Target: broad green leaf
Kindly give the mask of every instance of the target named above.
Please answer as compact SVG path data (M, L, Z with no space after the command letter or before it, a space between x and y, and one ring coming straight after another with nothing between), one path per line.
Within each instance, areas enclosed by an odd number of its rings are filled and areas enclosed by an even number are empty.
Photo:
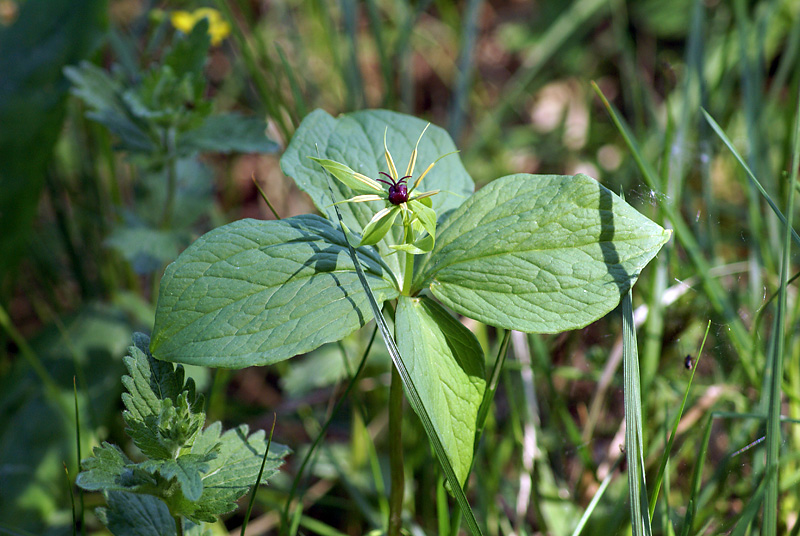
M377 243L387 234L401 210L399 206L395 206L391 208L385 208L378 212L364 229L362 233L361 246L366 245L373 245Z
M455 318L434 301L426 297L412 298L401 296L398 302L395 331L400 354L445 449L459 482L463 485L471 466L477 423L477 416L486 385L483 352L475 336Z
M459 313L491 325L528 332L553 333L585 326L615 308L623 294L633 285L642 269L658 252L671 234L643 216L613 193L586 175L566 176L517 174L497 179L473 195L440 226L435 247L416 273L414 288L429 286L436 297Z
M201 237L167 268L161 283L151 350L158 359L210 366L236 368L273 363L314 349L325 343L339 340L369 321L369 306L349 255L343 233L321 217L306 215L275 221L241 220L214 230ZM359 255L374 291L381 301L395 298L398 293L392 276L373 248L360 248Z
M317 110L305 117L281 159L281 167L285 174L293 178L299 187L309 195L318 209L332 221L337 221L332 202L351 198L358 193L335 181L329 181L321 167L307 157L325 158L345 164L357 172L371 178L378 178L381 171L387 171L383 142L385 132L387 146L401 169L405 169L420 134L427 125L425 121L414 117L384 110L361 111L334 118L322 110ZM459 206L474 189L474 184L457 155L451 155L439 162L422 182L422 189L441 189L458 194L441 193L432 199L433 207L440 218L446 212ZM455 150L453 141L444 129L431 125L419 143L415 175L440 156ZM344 222L350 229L359 230L364 228L376 212L385 207L383 202L364 203L339 205ZM402 244L402 229L397 225L387 238L388 243ZM399 273L399 260L394 256L387 258L387 262L394 272ZM377 245L383 256L392 253L384 242ZM331 200L329 182L333 188L335 199Z

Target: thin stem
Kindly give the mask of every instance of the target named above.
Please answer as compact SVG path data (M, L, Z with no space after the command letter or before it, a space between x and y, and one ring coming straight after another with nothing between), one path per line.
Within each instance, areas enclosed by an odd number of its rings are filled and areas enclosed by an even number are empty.
M164 143L166 152L167 180L167 190L165 204L163 210L160 226L163 230L169 228L172 220L175 196L177 185L177 158L175 144L176 131L174 127L169 127L164 134Z
M402 382L397 368L393 366L390 389L389 412L390 465L391 477L391 484L389 506L388 536L400 536L404 491L404 469L402 445L402 428L403 396Z
M184 532L183 528L182 519L180 515L177 515L173 516L175 522L176 532L176 536L183 536Z
M413 278L414 256L411 252L405 252L405 262L403 280L403 287L401 293L406 296L410 295L411 283ZM410 224L406 210L403 214L404 222L404 243L409 244L413 242L413 231Z

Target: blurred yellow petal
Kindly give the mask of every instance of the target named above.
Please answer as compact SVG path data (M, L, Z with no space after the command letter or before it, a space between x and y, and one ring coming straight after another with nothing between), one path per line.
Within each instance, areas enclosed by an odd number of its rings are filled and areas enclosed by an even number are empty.
M208 20L209 26L209 34L211 38L211 44L215 46L219 45L230 33L231 29L230 25L222 16L219 11L211 8L200 8L192 12L180 11L173 12L171 16L171 20L173 27L187 35L197 23L204 18Z
M174 28L186 34L190 32L196 22L194 16L190 13L186 11L176 11L171 14L170 20Z

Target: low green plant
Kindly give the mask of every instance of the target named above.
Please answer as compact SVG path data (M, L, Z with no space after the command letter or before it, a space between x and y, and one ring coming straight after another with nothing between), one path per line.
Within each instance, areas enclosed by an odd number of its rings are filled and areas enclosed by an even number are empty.
M223 432L221 422L215 422L205 428L204 397L196 392L192 378L184 380L184 367L156 360L148 351L149 338L138 332L124 362L130 374L122 379L127 391L122 397L126 409L123 414L128 433L144 459L138 462L131 461L118 446L106 443L94 449L93 456L82 461L82 471L75 482L84 490L104 492L108 506L97 510L98 518L117 536L143 534L176 535L210 535L204 524L217 522L218 516L235 510L235 502L253 486L264 460L263 483L277 472L289 449L270 441L262 430L250 434L247 424Z
M187 33L176 32L160 58L140 70L130 61L125 65L114 65L110 73L88 62L63 70L73 85L71 90L88 108L87 117L101 124L117 138L117 150L123 151L136 170L133 207L116 206L120 219L104 242L129 261L137 274L148 274L160 270L189 243L198 220L213 210L213 175L199 157L200 153L265 153L277 151L279 145L265 137L266 123L262 118L244 116L235 112L213 113L213 102L206 97L208 83L204 71L212 39L208 18L201 18ZM129 43L131 57L136 53L135 44ZM163 33L156 32L155 40Z
M474 183L464 168L447 133L416 118L383 110L360 111L335 118L318 109L304 119L282 158L281 167L309 195L323 216L304 215L277 221L240 220L204 234L167 268L161 283L151 350L158 359L210 366L234 368L275 363L345 337L376 317L394 363L389 422L402 419L401 383L432 442L453 492L473 533L480 532L463 494L479 429L479 410L487 395L483 353L475 336L453 316L453 312L499 328L551 334L584 326L614 309L670 235L587 175L568 176L517 174L499 178L473 194ZM399 534L402 500L402 467L393 448L392 495L388 534ZM410 155L406 172L400 176L391 153ZM380 311L381 304L395 325L393 338ZM432 162L421 175L415 175L416 162Z

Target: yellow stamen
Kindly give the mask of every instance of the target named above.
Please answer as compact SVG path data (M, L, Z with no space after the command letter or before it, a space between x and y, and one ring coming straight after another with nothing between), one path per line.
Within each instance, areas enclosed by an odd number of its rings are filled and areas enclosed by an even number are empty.
M452 154L458 153L460 151L453 151L453 152L442 155L429 165L427 169L423 173L415 182L413 187L409 191L409 193L416 189L426 175L435 165L439 161L443 158Z
M423 130L420 135L417 141L414 149L412 152L407 169L405 175L409 176L413 175L413 172L415 165L418 153L418 146L420 142L422 137L431 123L428 123Z
M384 141L385 155L388 167L391 175L394 181L397 182L399 181L399 177L394 163L391 155L388 149L386 141L388 126L384 133Z

